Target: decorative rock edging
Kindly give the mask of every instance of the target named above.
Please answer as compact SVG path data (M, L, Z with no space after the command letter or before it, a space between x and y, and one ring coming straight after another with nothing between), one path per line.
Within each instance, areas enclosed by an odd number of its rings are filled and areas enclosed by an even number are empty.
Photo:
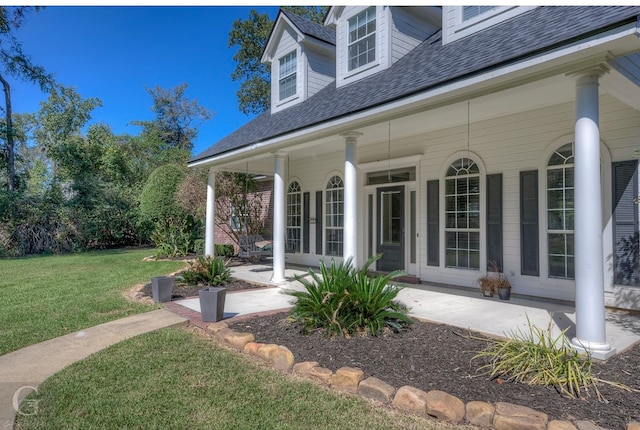
M465 404L462 400L443 391L435 390L427 392L411 386L403 386L398 389L375 377L365 378L362 369L347 367L340 368L335 372L319 366L319 362L295 362L292 352L284 346L258 343L252 334L236 332L228 327L224 322L208 324L207 330L218 342L232 349L262 359L278 371L294 374L340 391L361 396L406 412L454 423L464 423L499 430L596 430L601 428L590 422L577 420L573 422L557 420L548 421L548 415L530 408L503 402L499 402L494 405L480 401L471 401ZM626 430L640 430L640 423L634 421L627 425Z

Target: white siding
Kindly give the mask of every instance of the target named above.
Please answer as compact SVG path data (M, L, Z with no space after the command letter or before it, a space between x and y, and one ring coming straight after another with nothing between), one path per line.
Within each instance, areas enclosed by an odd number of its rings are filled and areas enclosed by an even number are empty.
M391 55L392 63L394 63L413 49L430 35L437 31L436 27L423 20L419 19L408 10L402 7L391 7Z
M306 98L310 97L322 89L335 80L335 57L330 57L314 51L309 50L305 50L304 54L307 60L307 84L307 91Z
M572 140L575 113L573 101L469 124L469 135L466 124L414 135L403 139L392 139L390 149L385 135L376 142L359 148L359 163L395 158L424 153L419 165L417 186L419 247L418 254L418 274L423 281L475 288L480 271L444 268L443 246L444 234L440 234L440 267L427 266L426 250L426 181L435 179L439 180L442 188L443 172L453 155L468 153L484 167L484 174L503 173L503 236L504 270L512 282L514 293L572 301L574 297L574 281L547 278L545 194L546 166L550 152L556 149L563 137ZM611 182L610 162L633 159L640 135L640 113L607 94L601 97L600 110L601 140L604 146L603 158L603 196L605 216L604 223L609 225L611 216ZM540 222L540 276L521 276L520 271L520 200L519 189L520 171L537 170L540 180L539 192ZM302 178L303 191L311 191L311 214L315 213L315 191L324 189L326 180L332 171L342 172L344 164L344 152L337 151L331 154L290 163L290 175ZM624 307L634 300L638 303L640 292L631 288L621 295L621 288L608 285L607 304ZM311 225L311 255L290 255L288 261L309 264L317 263L315 248L315 229ZM366 193L359 187L361 231L366 233ZM603 235L605 246L605 261L611 254L610 228L605 228ZM366 234L359 234L359 249L363 254L366 249ZM444 224L442 217L443 200L441 195L441 231ZM486 242L481 243L481 254L486 253ZM632 297L624 304L619 297ZM484 213L485 197L483 193L481 204ZM483 256L481 267L487 262Z

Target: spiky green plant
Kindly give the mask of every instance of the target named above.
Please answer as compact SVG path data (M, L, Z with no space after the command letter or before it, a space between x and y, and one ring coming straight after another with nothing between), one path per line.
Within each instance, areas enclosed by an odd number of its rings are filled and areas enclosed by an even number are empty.
M353 267L351 257L337 264L333 259L329 267L322 261L320 265L320 274L315 273L311 268L308 272L310 279L299 276L295 277L304 287L306 291L286 291L296 299L290 314L290 320L301 323L303 332L309 332L321 328L327 337L340 335L349 336L357 332L367 331L373 335L378 335L386 326L398 331L411 322L407 307L395 300L402 287L390 285L389 281L404 272L398 271L381 276L374 277L367 274L369 267L382 256L377 254L369 259L361 269Z
M177 276L178 279L189 285L198 285L217 286L226 282L231 278L230 271L226 264L225 260L219 257L203 256L199 256L195 262L189 262L190 267Z
M556 336L552 334L551 322L546 330L531 324L527 316L528 331L524 332L520 329L511 333L507 339L492 339L488 347L473 357L489 359L489 364L481 366L479 370L486 370L490 377L499 377L514 381L535 385L553 386L561 393L573 398L581 396L582 391L588 394L591 388L599 400L604 400L596 384L600 382L628 389L621 385L599 379L592 375L592 359L588 353L579 354L567 339L565 330Z

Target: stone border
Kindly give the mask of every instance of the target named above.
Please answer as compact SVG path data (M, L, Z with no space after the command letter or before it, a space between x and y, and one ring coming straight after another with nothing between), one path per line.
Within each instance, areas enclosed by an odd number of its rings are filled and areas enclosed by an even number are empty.
M296 363L292 352L283 345L257 343L253 334L246 332L237 332L229 328L225 322L218 322L207 325L206 332L221 344L237 351L259 358L276 370L296 375L341 392L358 395L384 405L389 405L399 410L452 423L464 423L497 430L597 430L601 428L591 422L578 420L573 422L556 420L549 421L547 414L527 407L501 402L495 404L479 401L471 401L465 404L462 400L443 391L435 390L427 392L411 386L396 388L375 377L366 377L361 369L349 367L342 367L335 372L320 366L318 362L304 362ZM627 425L626 430L640 430L640 423L634 421Z

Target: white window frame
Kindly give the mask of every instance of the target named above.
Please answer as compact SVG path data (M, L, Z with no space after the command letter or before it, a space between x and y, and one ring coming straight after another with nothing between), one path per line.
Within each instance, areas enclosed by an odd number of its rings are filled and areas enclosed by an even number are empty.
M346 70L347 74L352 74L377 64L379 60L379 44L378 40L379 30L379 25L376 6L370 6L347 20L346 31ZM374 43L373 52L374 58L366 63L358 65L352 68L351 65L352 60L351 49L354 46L369 38L372 38ZM373 13L373 19L365 22L364 27L368 26L369 22L373 21L375 28L372 32L368 32L363 36L351 42L351 26L353 21L358 19L363 16L368 16L366 15L371 12ZM362 27L356 27L356 30ZM354 56L359 58L359 55Z
M293 50L279 58L278 63L278 99L280 103L294 98L297 94L297 57L298 59L297 50ZM285 80L289 81L293 80L294 93L282 97L283 83Z
M302 189L298 180L292 180L289 185L287 195L287 224L286 228L287 250L290 252L298 253L302 251Z
M546 261L547 265L548 277L552 278L572 280L575 279L575 225L570 230L566 224L568 219L567 212L574 212L574 206L575 196L573 193L575 185L574 165L575 150L574 141L560 146L553 153L547 160L545 172L545 190L546 196L545 215L545 221L546 231L545 238L547 245ZM564 236L564 253L557 253L552 255L550 247L550 241L551 235ZM554 257L564 257L564 275L551 275L551 259ZM561 157L565 157L557 151L559 151L569 145L571 149L571 156L566 158L562 164L556 164L550 165L551 158L557 154ZM550 201L549 196L551 192L562 192L562 207L558 208L550 209ZM549 221L550 216L552 212L562 212L561 217L564 228L552 228ZM562 170L562 186L558 187L549 187L549 181L551 172L557 172ZM567 173L569 169L574 177L573 182L573 186L569 187L566 184ZM573 272L569 267L569 259L573 259ZM566 197L569 192L574 196L570 199ZM574 249L572 254L569 248Z
M344 231L344 180L340 175L336 174L331 176L326 185L325 190L324 216L325 218L325 254L329 256L343 257ZM334 239L338 235L342 240Z
M484 189L483 184L484 175L482 167L474 158L469 155L454 158L448 163L445 170L443 184L443 202L442 211L444 218L444 267L452 269L479 270L483 265L483 245L484 241L482 225L484 221L483 208ZM458 225L450 226L448 222L448 215L462 213L457 207L457 199L463 196L467 196L467 207L464 212L467 216L467 225L463 227ZM467 179L477 178L477 192L470 194L468 188L466 194L458 194L457 182L463 178ZM454 248L448 247L450 234L467 234L467 248L460 247L460 240L456 237L456 244ZM477 227L469 227L468 216L472 213L477 213ZM448 253L451 249L456 252L456 264L448 264ZM467 265L460 265L459 252L467 250ZM450 169L457 169L453 165L461 160L466 160L455 175L449 174ZM469 197L477 195L477 206L473 211L469 206ZM470 241L471 234L477 235L477 248L471 248ZM455 206L454 210L448 210L447 202L449 198L454 199ZM477 264L472 264L470 251L477 252ZM449 181L454 181L454 193L447 192ZM469 173L470 168L476 167L477 171Z

